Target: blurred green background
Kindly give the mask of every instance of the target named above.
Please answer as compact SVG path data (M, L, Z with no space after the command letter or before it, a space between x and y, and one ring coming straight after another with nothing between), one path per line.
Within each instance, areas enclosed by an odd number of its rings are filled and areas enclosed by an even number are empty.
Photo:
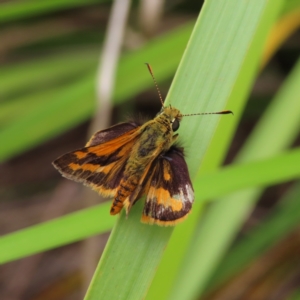
M62 179L50 163L60 155L83 146L99 121L96 112L101 110L106 104L98 101L99 73L112 5L112 1L81 0L41 1L31 0L27 1L5 1L0 3L0 58L1 62L0 83L0 169L0 235L5 235L83 208L90 205L82 201L82 190L79 184ZM205 281L205 286L197 295L203 299L297 299L300 294L299 248L300 190L295 179L299 174L286 180L280 180L271 186L259 185L265 188L257 195L255 208L247 213L240 229L233 237L228 250L218 261ZM130 6L120 50L117 60L111 93L111 113L107 126L123 120L128 116L142 114L153 117L160 109L157 93L144 63L150 62L164 98L167 93L201 8L203 1L180 1L133 1ZM243 160L243 148L261 117L267 111L273 118L278 113L278 122L285 122L280 119L280 112L286 112L284 104L285 96L292 95L296 105L288 104L290 113L285 117L286 123L293 122L293 130L271 132L272 138L295 148L299 147L299 93L294 86L300 85L299 57L300 41L300 1L285 1L260 61L261 69L256 78L242 115L237 117L240 121L229 149L225 154L225 165ZM108 233L103 233L89 249L84 240L28 257L24 249L24 258L3 264L0 268L0 299L82 299L93 271L106 243ZM108 232L112 225L113 221L109 221L100 231ZM277 98L283 107L271 110ZM272 148L272 142L267 142L266 148ZM300 161L294 161L300 166Z

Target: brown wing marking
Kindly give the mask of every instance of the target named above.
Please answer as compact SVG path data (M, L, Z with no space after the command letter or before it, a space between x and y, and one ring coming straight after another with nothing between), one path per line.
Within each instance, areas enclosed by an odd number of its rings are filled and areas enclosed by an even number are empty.
M124 173L126 162L133 146L140 134L137 127L111 140L105 141L104 143L83 148L63 155L53 162L54 165L64 177L80 182L92 187L95 190L106 197L113 197L119 185Z
M173 146L168 152L158 158L153 164L153 170L147 186L150 187L146 193L147 197L141 221L144 223L155 224L163 226L172 226L184 220L191 210L194 198L194 194L186 163L183 156L183 149Z
M133 121L131 122L126 122L120 123L103 130L96 132L91 138L85 146L87 147L89 146L93 146L105 143L111 140L113 140L122 135L130 131L131 130L136 128L140 126L137 122Z

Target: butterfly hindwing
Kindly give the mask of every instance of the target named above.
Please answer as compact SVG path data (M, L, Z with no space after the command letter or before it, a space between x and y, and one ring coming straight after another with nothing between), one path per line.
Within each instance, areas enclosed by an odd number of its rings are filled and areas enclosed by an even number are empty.
M101 131L97 132L91 139L84 148L73 151L62 156L53 162L53 165L61 172L64 177L77 181L82 182L86 185L90 186L105 197L113 197L123 176L124 169L131 150L139 135L138 129L138 125L134 123L122 123Z
M159 156L153 164L153 168L149 180L146 185L148 190L145 190L146 196L146 201L141 221L144 223L155 224L166 226L172 226L183 220L191 210L194 199L194 194L191 181L189 175L187 165L184 159L183 153L183 149L175 146L173 146L163 155Z

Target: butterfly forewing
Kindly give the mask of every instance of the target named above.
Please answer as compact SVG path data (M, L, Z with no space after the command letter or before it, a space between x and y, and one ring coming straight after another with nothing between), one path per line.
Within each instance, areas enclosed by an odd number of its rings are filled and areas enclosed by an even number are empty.
M86 145L86 147L89 146L95 146L113 140L122 135L140 126L141 125L134 122L124 122L115 125L103 130L99 131L94 134Z
M55 160L53 164L62 174L65 177L77 181L82 182L86 185L90 186L104 196L109 197L113 197L122 179L128 155L139 134L137 124L133 123L122 123L96 133L87 144L87 147L73 151L62 156Z

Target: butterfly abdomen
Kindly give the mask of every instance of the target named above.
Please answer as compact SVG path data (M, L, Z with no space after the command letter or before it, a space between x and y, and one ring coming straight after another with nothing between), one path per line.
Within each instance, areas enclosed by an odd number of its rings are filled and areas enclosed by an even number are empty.
M130 158L128 159L124 173L124 176L121 181L115 195L113 203L111 207L110 214L114 215L120 212L123 207L125 202L126 209L128 213L128 206L134 201L136 197L139 193L136 193L138 189L142 187L143 177L146 173L145 172L145 161L150 161L154 158L148 153L145 157L144 154L143 147L139 147L134 147L133 152ZM136 152L140 152L141 157L137 155ZM151 164L147 163L146 162L146 166Z
M136 188L138 184L138 180L137 180L136 176L135 176L128 179L122 179L113 201L110 212L111 215L114 215L120 212L123 207L123 204L126 199L133 193Z

